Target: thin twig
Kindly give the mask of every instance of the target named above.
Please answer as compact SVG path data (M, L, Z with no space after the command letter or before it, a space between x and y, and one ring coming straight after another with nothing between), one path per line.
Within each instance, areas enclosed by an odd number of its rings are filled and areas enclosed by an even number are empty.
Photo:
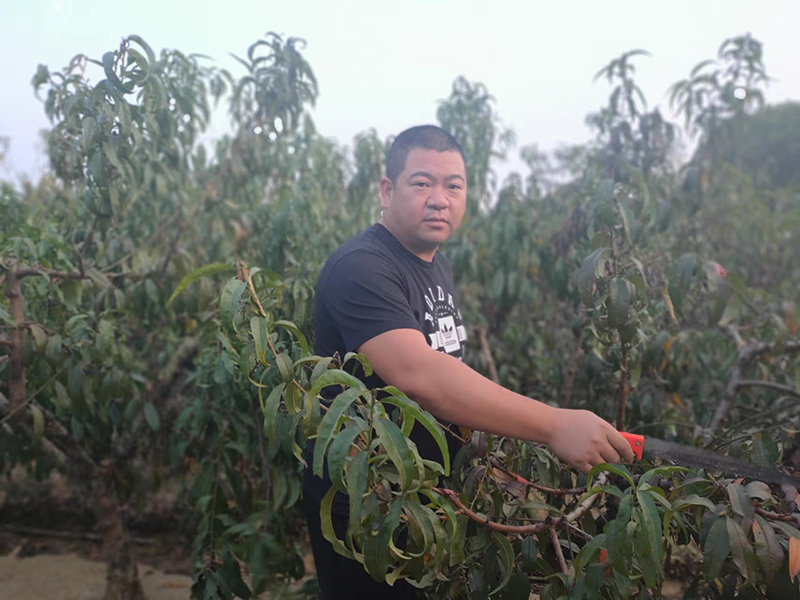
M531 482L503 466L498 460L494 459L492 462L492 466L512 477L518 482L537 490L538 491L555 495L577 495L585 493L588 489L584 487L564 489L551 488Z
M525 535L540 532L551 527L563 527L580 519L591 507L602 492L593 493L587 497L570 513L548 523L540 522L522 526L508 525L492 521L487 517L483 517L464 505L453 490L442 488L432 488L438 493L444 496L463 514L472 520L485 525L495 531ZM604 473L597 477L596 485L604 486L608 476Z
M800 390L792 386L777 383L769 381L753 380L741 380L736 383L737 390L744 387L762 387L782 392L795 397L800 397Z
M562 573L566 574L569 572L558 537L555 527L549 527L549 533L550 539L552 544Z
M486 330L481 324L477 328L478 337L480 342L482 356L490 375L492 381L499 384L500 381L496 365L491 352L488 341Z
M778 514L769 512L762 509L758 507L755 507L755 513L767 519L788 522L795 522L795 518L791 515Z

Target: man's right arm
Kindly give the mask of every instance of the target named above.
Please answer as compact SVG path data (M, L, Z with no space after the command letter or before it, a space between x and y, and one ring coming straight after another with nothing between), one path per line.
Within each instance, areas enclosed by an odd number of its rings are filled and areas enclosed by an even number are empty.
M376 373L388 384L398 387L438 418L466 427L504 436L548 444L561 459L585 473L598 463L631 462L634 457L629 444L610 424L588 411L555 408L513 392L487 379L457 359L432 349L420 331L413 329L393 329L369 339L358 348L371 362Z

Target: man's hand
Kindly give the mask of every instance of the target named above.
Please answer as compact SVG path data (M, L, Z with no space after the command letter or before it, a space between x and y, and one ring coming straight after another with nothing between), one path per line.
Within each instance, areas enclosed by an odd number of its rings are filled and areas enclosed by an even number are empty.
M553 421L550 439L546 442L561 459L582 472L587 474L596 464L607 463L632 462L635 455L630 445L620 433L608 423L593 413L583 410L559 409L559 413Z

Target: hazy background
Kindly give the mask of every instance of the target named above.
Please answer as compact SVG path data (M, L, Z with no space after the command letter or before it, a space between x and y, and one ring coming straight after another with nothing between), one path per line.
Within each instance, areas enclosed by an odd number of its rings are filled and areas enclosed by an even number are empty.
M3 83L0 98L0 137L11 138L10 152L0 171L4 179L35 178L48 165L38 133L48 125L29 83L38 63L60 69L78 52L96 58L117 47L123 35L139 34L158 52L165 47L206 54L236 73L241 73L228 53L241 54L268 30L308 40L305 54L319 80L320 94L314 115L319 131L348 145L354 133L374 126L383 138L415 123L434 122L437 101L448 96L453 79L462 74L472 81L484 82L496 99L503 124L516 130L519 144L536 143L548 151L563 143L579 143L589 138L583 117L607 101L606 81L591 82L594 75L610 59L633 47L647 49L653 56L637 59L637 80L652 104L667 109L666 91L672 83L687 76L694 64L714 56L723 39L748 32L764 43L766 68L774 79L765 96L770 104L800 98L800 3L796 0L675 1L667 3L620 1L527 2L462 0L458 2L402 1L384 3L373 0L288 2L235 0L220 2L157 1L113 2L94 0L36 0L22 3L5 0L0 4L0 71ZM224 130L226 122L216 121L212 135ZM500 173L520 163L514 159Z

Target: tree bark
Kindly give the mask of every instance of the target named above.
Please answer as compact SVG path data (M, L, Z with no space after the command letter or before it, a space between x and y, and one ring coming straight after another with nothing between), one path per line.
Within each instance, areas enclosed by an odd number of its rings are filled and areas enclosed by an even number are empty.
M138 573L133 540L123 521L118 499L112 480L113 474L112 469L106 469L102 476L95 481L94 490L96 515L103 536L105 560L107 568L106 583L103 600L146 600Z
M17 267L11 267L7 273L6 284L7 296L9 300L10 315L15 322L15 326L11 331L9 340L10 344L11 374L10 372L9 389L11 410L16 410L25 402L27 391L22 352L24 330L21 325L24 321L24 302L21 290L21 281L17 274Z

